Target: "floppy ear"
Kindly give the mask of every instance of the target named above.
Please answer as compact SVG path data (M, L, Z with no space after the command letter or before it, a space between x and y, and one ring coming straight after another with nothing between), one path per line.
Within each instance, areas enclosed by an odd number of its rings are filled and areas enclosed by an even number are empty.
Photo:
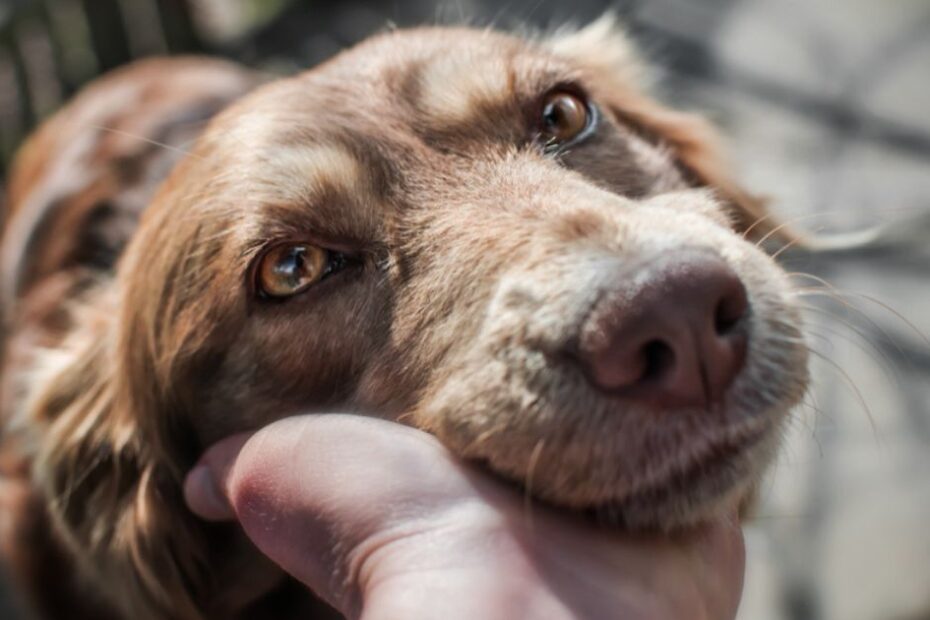
M98 316L83 317L82 326L61 349L47 355L33 383L36 387L24 408L37 448L33 476L45 495L55 530L73 552L84 574L104 586L101 590L113 597L110 602L130 617L150 620L169 618L200 620L205 614L196 606L206 585L203 538L195 536L198 525L183 503L179 474L167 467L139 428L137 404L123 388L122 369L116 364L113 349L112 316L100 309Z
M736 230L754 239L776 239L783 243L800 241L799 236L780 223L767 211L764 201L745 190L732 178L715 130L707 121L697 115L675 111L659 103L648 94L649 71L628 36L612 14L609 13L580 30L558 32L545 43L552 51L579 64L598 86L612 113L621 121L633 126L647 137L670 148L686 177L695 185L713 188L727 204Z

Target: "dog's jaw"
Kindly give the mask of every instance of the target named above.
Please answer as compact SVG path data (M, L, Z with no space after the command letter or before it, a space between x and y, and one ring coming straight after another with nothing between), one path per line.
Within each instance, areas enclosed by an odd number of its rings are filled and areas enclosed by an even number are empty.
M773 456L789 412L798 402L807 386L806 353L788 283L780 269L758 249L702 213L713 209L713 199L701 193L677 193L678 212L652 203L618 206L599 212L607 221L597 229L600 240L582 235L573 241L553 243L547 260L535 261L538 267L524 269L512 262L502 269L481 327L436 370L433 384L416 409L416 423L433 431L457 452L484 463L551 503L596 513L601 520L631 527L677 528L706 519L737 503L755 486ZM740 275L750 294L751 316L746 327L749 342L746 364L720 403L708 408L655 409L595 390L574 361L565 354L605 287L616 290L623 274L634 274L644 255L663 255L696 245L725 259ZM537 246L546 246L545 233L534 234ZM655 234L655 223L662 222L662 236ZM612 229L613 244L602 234Z

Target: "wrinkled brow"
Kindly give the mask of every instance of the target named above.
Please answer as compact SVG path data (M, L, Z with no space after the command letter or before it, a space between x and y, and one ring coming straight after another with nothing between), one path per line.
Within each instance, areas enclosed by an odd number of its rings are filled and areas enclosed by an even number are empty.
M561 60L521 48L497 50L465 50L434 56L406 67L402 74L388 81L406 104L413 109L419 121L414 129L431 143L445 135L513 140L522 133L529 106L547 92L560 85L581 84L582 76L580 71Z
M193 199L203 207L207 236L227 239L234 254L246 258L268 242L281 241L331 242L334 246L361 249L375 245L383 238L382 221L390 202L390 170L378 152L362 150L347 133L337 138L327 135L301 145L292 141L276 144L272 141L244 146L212 167L211 174L204 180L200 199ZM229 141L221 143L228 149Z
M516 75L512 57L507 55L487 53L486 54L446 55L434 58L414 68L407 81L416 85L414 95L416 107L431 121L452 124L466 122L477 110L500 108L513 101L516 93Z
M370 171L348 147L338 142L326 142L303 145L264 146L261 153L249 158L241 189L249 202L263 204L313 205L332 195L366 195L372 192Z

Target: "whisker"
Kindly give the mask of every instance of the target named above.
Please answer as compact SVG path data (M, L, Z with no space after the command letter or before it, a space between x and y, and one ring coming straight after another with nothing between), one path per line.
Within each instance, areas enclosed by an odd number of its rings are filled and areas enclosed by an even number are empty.
M811 390L807 390L801 400L800 405L805 407L817 416L821 416L828 419L832 419L831 415L820 407L816 400L816 396ZM798 420L803 422L805 427L812 433L814 432L814 428L808 425L806 421ZM794 420L794 416L790 419Z
M749 520L754 522L759 521L785 520L789 519L793 520L810 519L815 516L811 513L785 513L781 514L777 513L768 513L766 514L761 514L753 515Z
M898 318L930 347L930 338L918 327L900 313L887 304L869 295L852 291L847 291L840 289L826 280L816 275L804 272L789 272L788 277L803 277L814 281L824 286L824 289L798 289L811 294L831 292L833 298L847 307L856 311L868 318L862 310L850 304L846 298L852 297L863 299L879 306ZM879 327L870 321L871 325Z
M797 277L810 279L830 290L836 290L836 287L828 281L811 273L799 271L794 271L785 274L790 277Z
M881 368L890 382L901 386L901 377L893 372L895 364L891 359L881 348L874 344L867 334L856 327L843 317L832 313L828 310L804 304L800 306L806 311L813 312L838 320L848 329L860 337L863 342L860 342L836 329L831 328L825 325L818 325L818 329L826 330L833 337L838 338L855 346L864 353ZM808 330L808 334L829 340L829 337ZM880 361L874 354L881 356Z
M779 256L792 247L796 246L801 242L801 238L795 238L783 246L771 255L772 260L777 260Z
M781 444L785 447L779 453L772 465L773 472L780 467L793 466L807 461L802 459L800 454L796 454L791 448L798 447L787 442L789 431L798 428L803 429L805 437L809 437L817 447L818 459L822 460L824 455L823 447L817 433L816 426L811 424L805 417L793 416L789 420L788 427L781 432ZM817 412L827 418L831 417L808 401L804 400L799 405ZM775 475L768 478L774 482Z
M930 347L930 339L915 325L898 312L886 304L868 295L839 289L824 279L809 273L799 272L791 272L789 276L805 277L823 285L827 290L813 289L798 289L804 292L801 296L816 296L820 295L828 297L836 301L865 319L870 326L882 335L886 342L891 343L902 356L906 358L900 347L887 331L880 326L866 313L861 309L849 302L848 298L851 297L864 299L878 305L894 315L919 336Z
M807 213L787 219L782 225L776 228L776 230L792 225L798 222L817 218L849 213L847 209L841 208L820 211L813 213ZM742 234L742 238L747 238L750 232L763 223L775 217L777 213L769 212L755 220ZM925 210L921 207L901 207L895 208L883 209L882 214L923 212ZM767 234L760 243L767 239Z
M784 222L772 229L756 242L756 247L761 247L766 241L779 232L797 222L814 217L820 214L809 214L809 216L804 217L804 216L792 219Z
M930 348L930 338L919 328L899 312L894 309L887 304L871 296L866 294L849 291L840 293L845 296L850 297L854 297L865 300L877 305L893 315L901 321L915 333Z
M468 445L464 453L472 453L475 447L480 445L495 435L503 430L507 423L501 423L501 424L486 430L478 434Z
M413 425L415 418L415 413L412 411L408 411L397 416L395 419L396 423Z
M100 125L92 125L92 128L103 131L130 138L187 156L192 156L203 160L203 158L187 150L180 148L125 131Z
M524 517L528 528L532 531L534 526L533 515L533 508L534 504L532 495L533 481L533 476L540 459L545 446L545 438L538 441L530 455L524 489Z
M758 218L748 227L744 230L741 236L745 239L749 237L747 236L758 226L768 220L772 218L776 214L769 212Z
M871 410L868 406L866 401L850 375L838 364L828 357L816 350L809 347L810 353L817 357L837 371L844 379L855 395L858 402L866 413L875 439L879 440L878 428Z
M902 360L908 360L908 356L898 343L896 339L891 336L888 331L876 323L866 312L852 304L845 298L841 292L831 292L816 290L812 290L800 294L801 297L826 297L836 302L855 313L855 316L859 316L867 323L869 327L877 332L881 337L883 341L895 349ZM863 334L863 338L871 342L870 338ZM852 324L844 321L846 325L852 328ZM840 315L832 314L835 318L840 319Z
M531 17L541 8L544 3L544 0L537 0L525 13L521 21L528 23L531 21Z
M731 532L735 532L742 533L742 527L739 521L739 518L728 514L723 517L723 522L726 527L730 528Z
M816 426L811 426L805 425L810 432L810 437L817 446L818 458L822 460L825 454L822 443L817 435ZM816 404L805 400L803 404L815 412L815 414L821 417L833 420L833 417Z

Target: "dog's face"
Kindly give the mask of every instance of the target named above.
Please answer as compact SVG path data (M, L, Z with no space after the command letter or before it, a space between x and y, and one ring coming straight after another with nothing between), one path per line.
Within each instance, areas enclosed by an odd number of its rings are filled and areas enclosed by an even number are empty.
M127 251L117 285L120 320L118 346L134 398L159 406L138 421L170 445L182 431L192 431L198 448L229 434L298 412L350 409L399 419L432 431L455 450L531 487L532 493L561 505L592 509L634 525L676 525L700 518L744 492L768 460L787 410L798 401L806 383L806 357L786 279L774 262L738 233L755 215L741 208L694 125L648 101L630 84L624 43L600 27L546 44L471 30L429 30L383 35L306 74L261 88L222 115L162 191Z
M38 235L13 246L14 270L28 284L46 268L32 268L31 246L52 273L62 272L75 308L55 318L49 351L18 334L29 368L10 373L26 387L16 397L12 424L56 538L112 603L137 618L230 618L245 584L261 583L262 562L226 529L198 521L184 506L180 481L203 449L216 440L288 415L316 411L350 411L396 419L433 432L454 451L524 485L535 496L630 526L674 528L698 521L743 498L770 458L787 414L807 386L806 353L786 276L755 243L783 231L728 178L704 123L651 101L637 84L637 63L623 35L604 20L583 30L537 41L462 28L386 33L305 74L261 87L218 116L150 202L132 189L136 158L106 157L97 166L116 194L149 206L124 250L115 277L65 273L80 260L52 252L77 221L86 221L80 239L100 238L96 218L69 219L82 204L47 200L46 184L71 196L75 188L38 174L54 141L38 140L18 179L39 196L12 219ZM96 113L128 84L151 95L169 87L158 64L106 81L77 108ZM210 86L191 91L191 103L126 113L144 126L177 126ZM58 127L85 127L89 118L70 109L42 135L60 138ZM44 278L37 303L54 307L62 288ZM207 108L236 97L253 83L236 72L235 86ZM68 157L48 157L72 172L88 161L65 148Z

